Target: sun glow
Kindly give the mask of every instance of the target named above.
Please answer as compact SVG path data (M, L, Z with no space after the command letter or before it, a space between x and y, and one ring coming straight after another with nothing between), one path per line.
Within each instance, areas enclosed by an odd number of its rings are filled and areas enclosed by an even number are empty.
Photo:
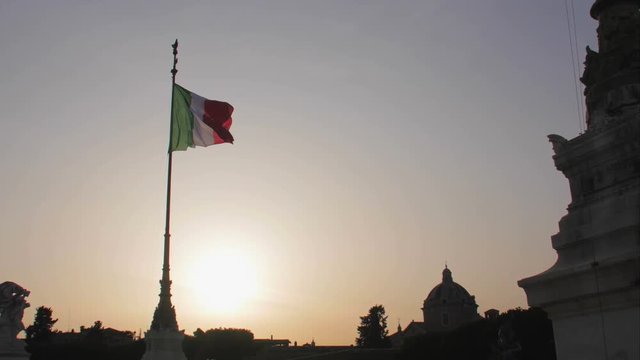
M250 255L245 252L234 250L219 250L208 256L203 255L192 263L189 278L190 287L194 295L195 300L200 308L212 313L231 313L240 311L253 299L258 295L259 287L257 268Z

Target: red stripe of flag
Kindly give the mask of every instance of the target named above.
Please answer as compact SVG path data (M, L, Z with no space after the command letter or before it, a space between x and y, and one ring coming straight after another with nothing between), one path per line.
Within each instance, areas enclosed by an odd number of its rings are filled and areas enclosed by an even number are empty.
M214 100L206 100L204 104L203 122L213 129L214 144L225 143L223 142L233 143L234 139L232 135L229 131L232 123L232 118L231 116L234 110L233 106L228 103Z

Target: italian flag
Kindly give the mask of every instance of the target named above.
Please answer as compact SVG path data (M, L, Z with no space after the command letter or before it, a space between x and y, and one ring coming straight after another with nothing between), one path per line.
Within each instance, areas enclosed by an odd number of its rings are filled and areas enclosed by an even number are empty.
M229 130L232 123L232 114L234 110L233 106L228 103L224 102L206 99L174 83L173 92L173 96L170 145L169 152L176 151L185 150L189 147L202 146L206 146L228 142L233 143L234 139Z

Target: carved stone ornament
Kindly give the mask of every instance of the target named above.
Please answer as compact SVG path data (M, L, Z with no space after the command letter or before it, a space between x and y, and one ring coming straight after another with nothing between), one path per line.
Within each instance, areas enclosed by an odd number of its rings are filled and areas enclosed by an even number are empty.
M597 30L598 36L599 51L595 51L587 46L584 71L580 80L585 86L585 90L587 113L587 124L589 129L597 129L609 123L612 117L623 116L628 113L636 113L640 108L640 36L640 0L597 0L592 9L591 14L600 23Z
M17 339L17 335L25 329L22 319L24 314L24 309L31 305L25 299L29 296L30 292L14 282L7 281L0 284L0 359L28 359L28 355L24 348L25 346L24 341Z
M556 154L560 153L565 146L568 140L563 137L559 135L553 134L547 136L552 145L554 153Z

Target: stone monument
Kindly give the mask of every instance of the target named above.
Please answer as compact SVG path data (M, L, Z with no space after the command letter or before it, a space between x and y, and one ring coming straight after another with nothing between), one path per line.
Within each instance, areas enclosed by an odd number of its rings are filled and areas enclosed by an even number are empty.
M517 282L527 293L529 305L543 308L552 319L558 360L640 359L640 64L640 0L596 0L591 9L591 16L598 21L598 52L588 48L582 80L586 88L587 130L575 138L568 140L558 135L549 135L555 154L553 158L556 166L569 180L571 199L567 214L560 220L558 233L552 237L552 245L558 256L557 262L548 270Z
M25 329L22 320L25 308L30 306L26 299L30 292L15 283L7 281L0 284L0 360L25 360L29 359L29 355L25 350L25 344L23 340L17 339L17 335Z

